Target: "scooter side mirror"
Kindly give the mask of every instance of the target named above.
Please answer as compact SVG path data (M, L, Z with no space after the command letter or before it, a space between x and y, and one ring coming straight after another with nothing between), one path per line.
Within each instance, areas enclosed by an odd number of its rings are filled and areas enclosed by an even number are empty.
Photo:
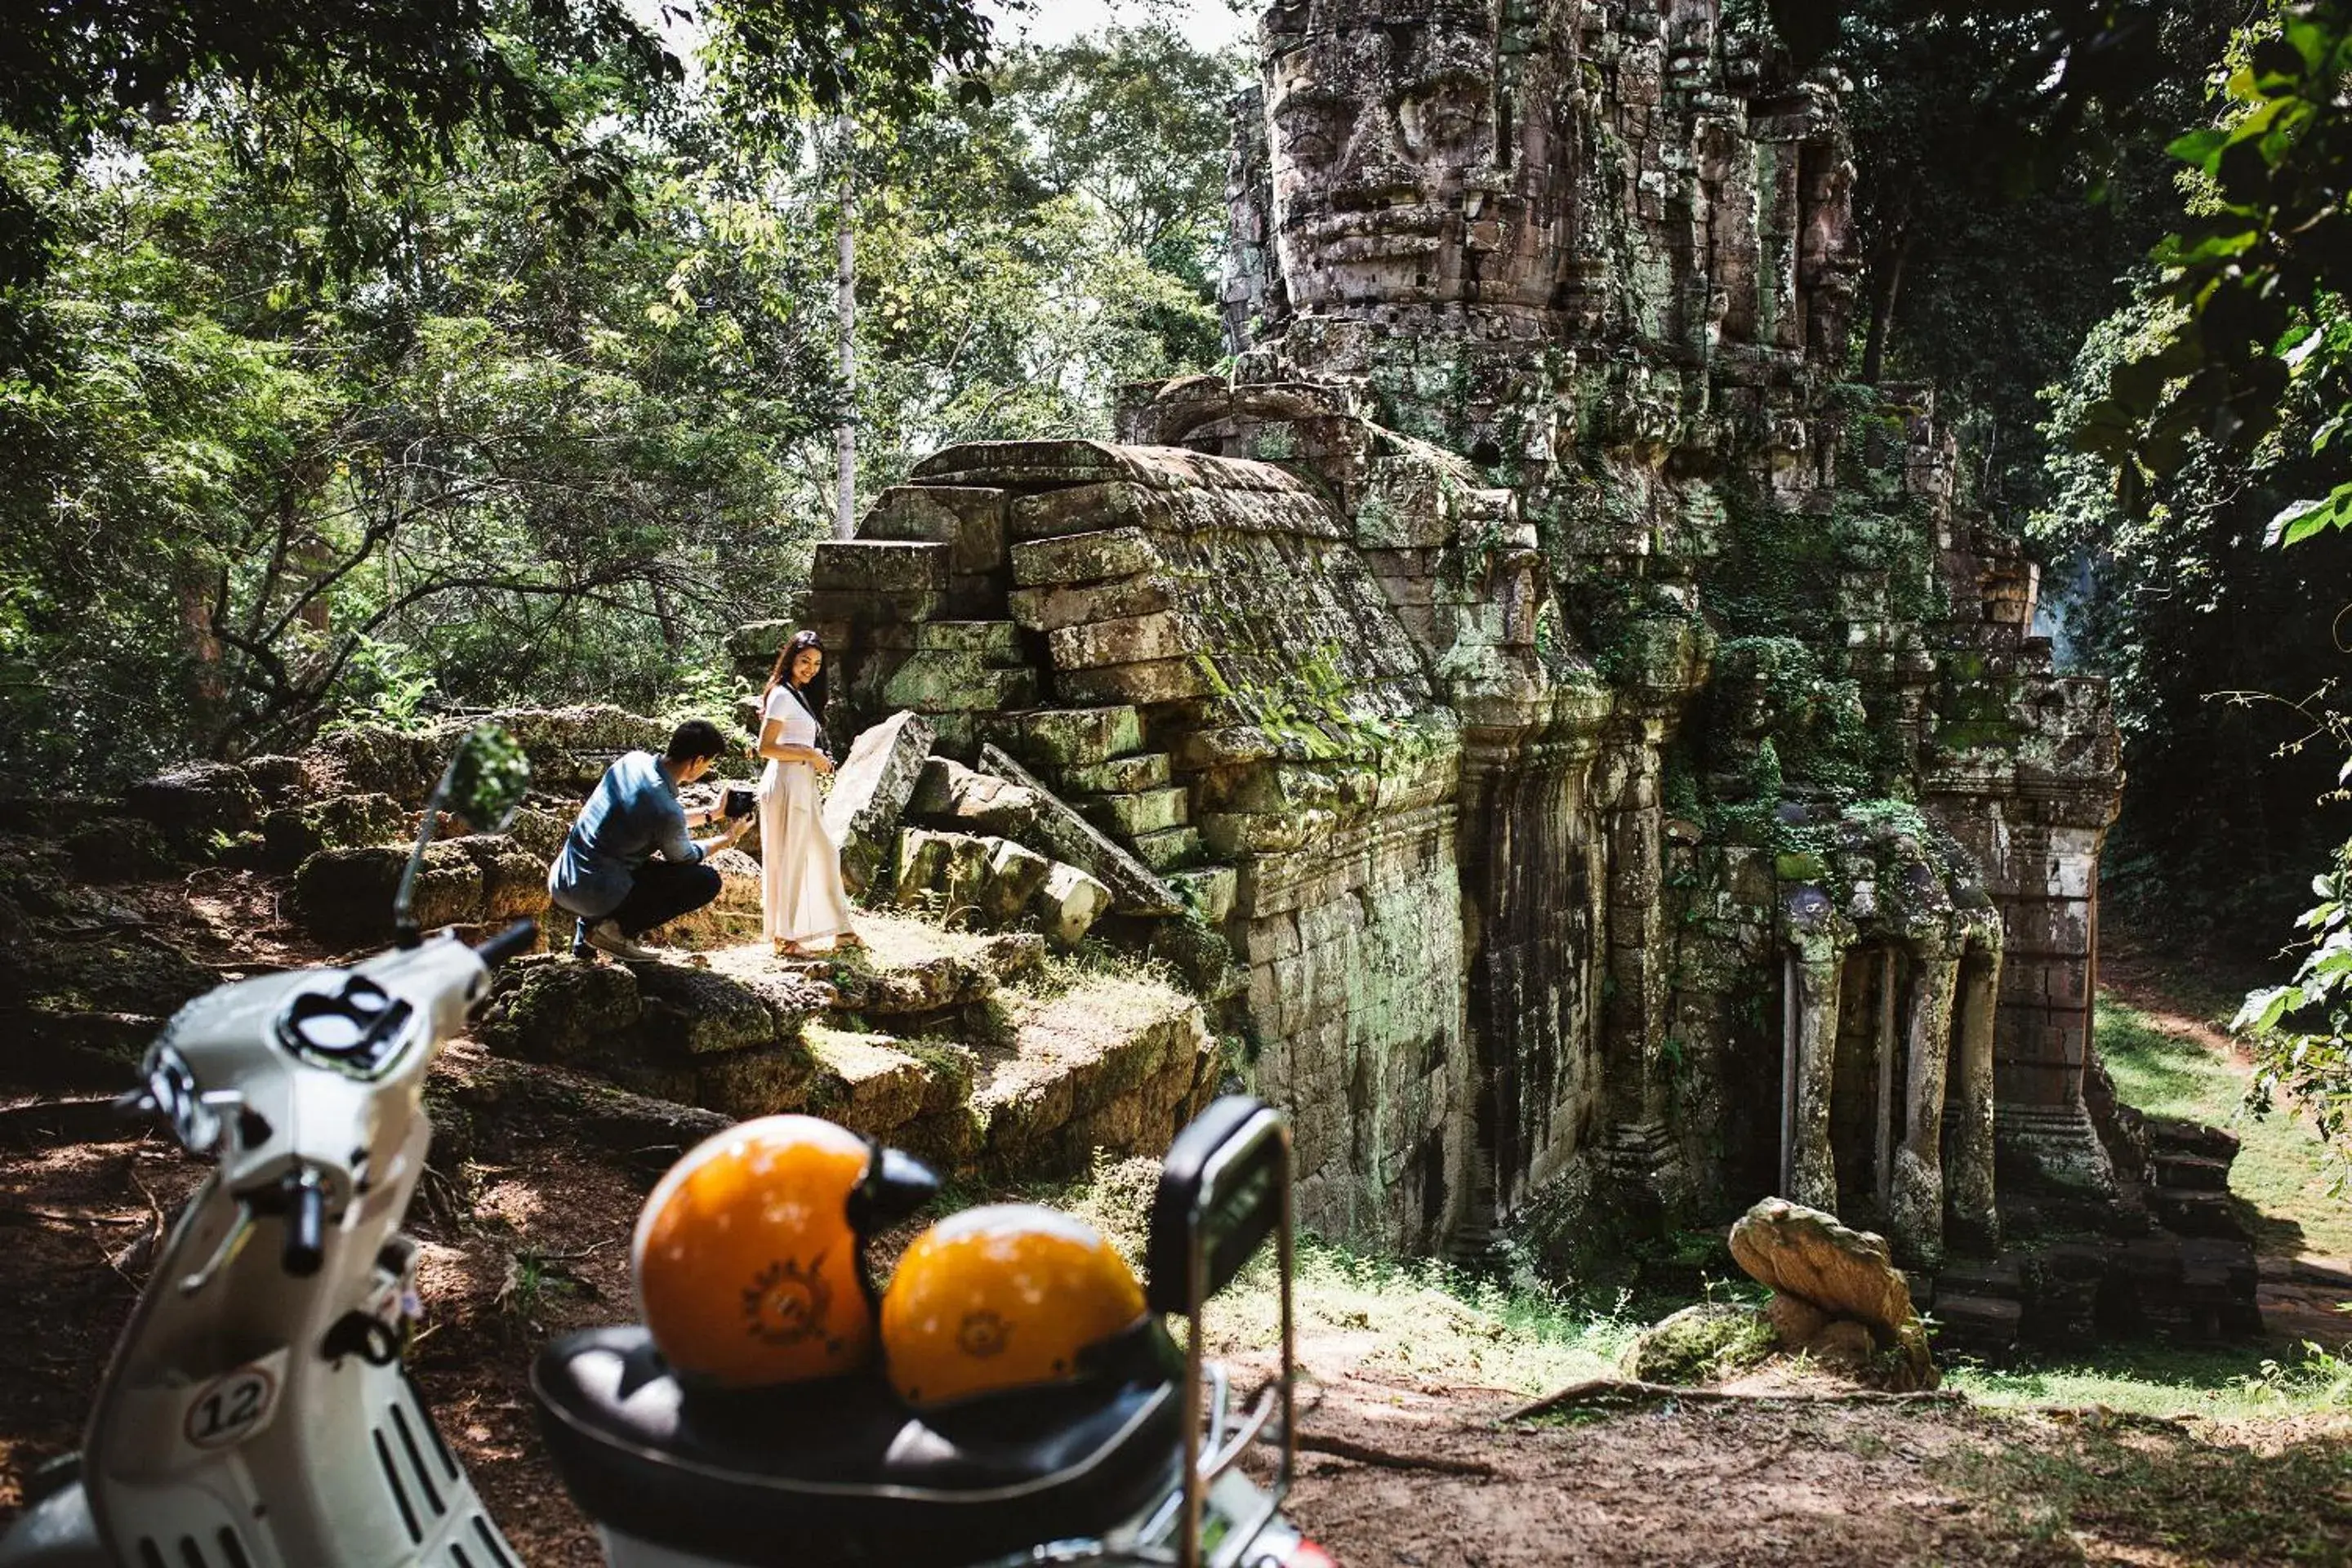
M1235 1095L1219 1098L1180 1133L1166 1156L1152 1207L1146 1255L1148 1304L1156 1312L1185 1315L1224 1288L1280 1226L1289 1182L1287 1130L1279 1112L1255 1098Z
M457 815L476 832L500 833L510 824L528 791L531 775L530 759L511 735L495 724L482 724L462 737L436 794L444 807Z
M497 832L508 826L523 800L530 780L530 763L520 745L503 729L486 722L465 735L425 805L417 842L404 868L394 901L394 941L404 948L415 948L421 940L412 911L415 883L434 835L437 816L444 809L457 815L475 832Z

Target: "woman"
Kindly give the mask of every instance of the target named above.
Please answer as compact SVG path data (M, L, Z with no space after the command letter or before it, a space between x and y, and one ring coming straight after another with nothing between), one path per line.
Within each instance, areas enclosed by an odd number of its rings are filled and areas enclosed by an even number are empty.
M824 826L817 777L835 771L824 747L821 721L827 697L823 648L814 631L801 630L781 652L762 698L761 731L755 750L768 763L757 790L761 839L763 931L779 957L814 957L814 943L832 938L834 952L864 946L853 929L839 865L839 849Z

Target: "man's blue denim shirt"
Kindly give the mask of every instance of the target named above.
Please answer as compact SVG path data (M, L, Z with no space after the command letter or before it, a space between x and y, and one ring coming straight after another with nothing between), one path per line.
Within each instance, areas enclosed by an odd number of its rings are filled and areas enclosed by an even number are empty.
M703 859L702 850L693 843L677 788L661 760L649 752L635 751L620 757L607 770L568 833L562 849L551 867L548 887L552 902L566 911L589 920L599 919L619 906L631 889L636 870L657 853L669 861L690 865Z

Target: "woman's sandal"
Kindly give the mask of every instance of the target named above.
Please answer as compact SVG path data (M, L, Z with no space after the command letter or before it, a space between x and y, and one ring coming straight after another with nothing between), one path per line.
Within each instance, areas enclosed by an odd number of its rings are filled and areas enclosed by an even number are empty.
M804 960L820 956L801 943L785 939L774 939L773 945L774 956L778 958Z
M854 931L841 932L835 938L832 948L835 952L868 951L868 944Z

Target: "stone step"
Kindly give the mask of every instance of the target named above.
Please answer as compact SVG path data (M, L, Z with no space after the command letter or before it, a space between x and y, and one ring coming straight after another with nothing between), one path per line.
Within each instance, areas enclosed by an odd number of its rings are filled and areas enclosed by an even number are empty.
M1106 706L1043 709L1001 714L983 721L983 734L1011 755L1058 778L1070 769L1096 766L1143 751L1143 734L1139 715L1131 704L1114 704Z
M1179 786L1129 794L1078 797L1071 802L1102 830L1131 840L1190 824L1186 792Z
M1939 1289L1933 1307L1935 1347L1940 1352L1997 1356L2014 1350L2023 1310L2018 1300L2002 1297L1972 1295Z
M2197 1154L2164 1152L2157 1154L2152 1161L2158 1185L2167 1188L2202 1191L2227 1191L2231 1164L2229 1161Z
M1192 911L1211 926L1221 926L1233 910L1238 889L1238 872L1234 867L1213 865L1168 873L1166 879Z
M2014 1300L2021 1295L2022 1276L2019 1258L2011 1255L1992 1260L1958 1259L1948 1260L1936 1277L1937 1290L1953 1290L1967 1296L2000 1297Z
M2225 1191L2195 1190L2159 1186L2148 1192L2149 1207L2158 1224L2185 1237L2242 1239L2243 1233L2231 1195Z
M1198 830L1188 826L1179 826L1137 836L1133 840L1135 857L1155 872L1169 873L1199 861L1204 852L1202 837Z
M919 651L891 675L882 692L887 707L909 709L926 714L962 712L991 713L1036 702L1041 686L1037 670L1024 666L998 667L985 663L982 657L961 651Z
M863 540L827 540L816 545L809 586L817 594L839 593L897 595L915 595L943 593L948 584L949 549L939 542Z
M1073 764L1056 769L1054 777L1060 787L1074 795L1130 794L1169 787L1171 777L1169 754L1162 752L1135 752L1096 763Z

